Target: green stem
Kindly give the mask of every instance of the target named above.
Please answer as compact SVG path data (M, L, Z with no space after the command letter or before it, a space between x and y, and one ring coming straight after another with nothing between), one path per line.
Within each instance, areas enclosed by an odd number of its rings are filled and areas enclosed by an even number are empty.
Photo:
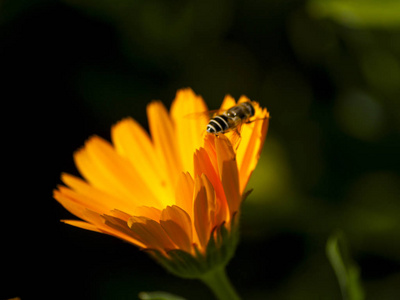
M241 300L228 278L225 271L225 267L221 267L213 270L205 274L200 278L214 293L218 300Z

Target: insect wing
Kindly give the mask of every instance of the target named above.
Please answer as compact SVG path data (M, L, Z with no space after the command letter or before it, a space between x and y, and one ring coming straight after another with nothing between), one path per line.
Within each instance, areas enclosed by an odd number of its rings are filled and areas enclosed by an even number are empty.
M224 133L228 138L231 142L232 146L235 151L235 153L240 144L242 138L241 137L241 126L243 125L238 125L236 128L225 133Z
M184 116L184 118L192 119L205 118L209 120L210 119L216 115L221 114L225 111L223 110L218 109L216 110L211 110L200 112L191 113Z

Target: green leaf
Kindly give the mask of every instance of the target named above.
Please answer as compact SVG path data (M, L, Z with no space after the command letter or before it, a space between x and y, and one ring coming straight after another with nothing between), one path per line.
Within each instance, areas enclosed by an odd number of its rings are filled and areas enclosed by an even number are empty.
M332 235L328 240L326 247L327 256L334 270L340 286L343 298L343 299L348 300L360 300L364 299L364 294L361 283L360 276L359 268L351 258L344 238L343 234L339 232Z
M158 292L141 292L139 295L139 299L144 300L185 300L185 298L168 293L164 292L160 292L156 291Z
M330 18L337 22L347 26L361 28L367 27L374 28L400 28L400 1L396 0L314 0L309 0L308 5L308 11L312 16L320 18Z

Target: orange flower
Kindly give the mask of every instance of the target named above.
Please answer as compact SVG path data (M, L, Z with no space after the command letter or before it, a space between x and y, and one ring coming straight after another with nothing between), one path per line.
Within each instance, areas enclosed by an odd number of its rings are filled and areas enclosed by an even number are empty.
M189 88L178 91L169 114L161 102L155 101L148 105L147 112L151 137L145 131L136 121L130 118L121 121L112 127L112 144L97 136L91 137L82 148L74 154L75 163L84 180L68 174L62 174L62 180L66 186L60 186L54 192L54 198L73 214L82 220L64 220L64 222L78 227L115 236L143 248L170 259L172 249L182 251L192 255L205 254L211 240L218 243L218 235L225 235L231 231L234 217L238 213L243 194L249 178L257 163L267 131L269 114L256 103L252 102L256 112L254 121L241 127L241 141L237 149L233 148L229 139L232 133L218 135L204 134L207 122L204 118L186 118L187 115L208 111L204 101ZM236 104L232 97L226 96L221 108L226 109ZM242 96L238 102L250 100Z

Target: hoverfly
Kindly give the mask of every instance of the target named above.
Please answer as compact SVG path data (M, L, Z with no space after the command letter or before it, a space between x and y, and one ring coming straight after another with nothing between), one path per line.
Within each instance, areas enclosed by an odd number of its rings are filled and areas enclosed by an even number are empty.
M254 116L255 112L253 105L249 102L243 102L236 105L221 113L216 115L210 119L209 123L208 123L206 131L213 134L225 133L234 130L239 134L239 129L242 124L249 122L250 118Z
M240 133L242 125L248 123L255 121L256 120L250 120L255 114L255 109L251 102L247 101L246 102L242 102L224 111L218 113L213 116L209 121L206 130L207 133L217 135L222 134L229 133L231 137L231 141L235 149L237 149L240 143L241 139L241 135Z

